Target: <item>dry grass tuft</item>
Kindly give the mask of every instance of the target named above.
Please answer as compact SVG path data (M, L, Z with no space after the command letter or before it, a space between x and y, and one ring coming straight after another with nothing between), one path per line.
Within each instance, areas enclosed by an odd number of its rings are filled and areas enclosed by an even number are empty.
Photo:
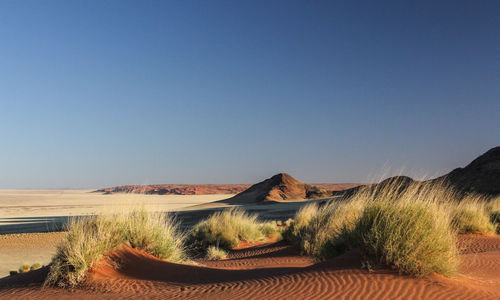
M40 263L36 263L32 265L31 264L30 271L32 271L37 270L43 267Z
M365 265L387 265L403 273L420 276L435 272L446 275L455 274L458 265L456 243L456 234L459 230L457 224L472 223L467 217L458 221L457 211L461 212L470 207L477 215L484 211L484 207L467 205L471 200L466 199L460 204L461 197L451 189L441 185L407 181L386 181L385 184L372 188L361 189L348 199L319 206L315 204L308 205L299 210L294 220L283 234L285 239L299 245L303 252L319 259L323 259L337 255L349 249L359 248L365 256ZM484 223L483 217L479 222Z
M227 258L227 252L220 248L216 246L209 246L207 250L206 259L211 260L219 260Z
M21 266L18 270L19 273L25 273L30 271L31 266L29 264L25 264Z
M452 204L452 226L460 233L474 233L489 234L495 232L495 226L490 220L490 214L487 210L487 199L478 195L469 195L457 204Z
M147 252L157 257L179 263L185 259L183 244L183 235L179 233L177 225L173 219L163 214L150 213L144 210L136 210L131 212L109 215L100 215L73 219L67 226L68 233L66 239L58 246L56 255L52 258L52 264L44 285L74 286L83 280L87 272L91 268L102 258L104 254L116 248L123 243Z
M200 222L193 227L188 236L186 244L195 251L206 252L210 246L216 246L227 251L236 246L242 241L253 242L275 234L279 233L277 226L271 223L258 222L257 215L249 214L242 210L232 208L227 210L220 211L213 214L207 219Z

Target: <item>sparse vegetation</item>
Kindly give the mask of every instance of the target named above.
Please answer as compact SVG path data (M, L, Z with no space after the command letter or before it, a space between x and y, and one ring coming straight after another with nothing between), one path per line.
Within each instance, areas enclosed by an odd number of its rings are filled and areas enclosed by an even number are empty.
M299 246L303 252L319 259L323 259L337 255L349 249L359 248L365 258L364 264L372 266L381 264L390 266L403 273L420 276L433 272L448 275L455 274L457 266L456 234L458 230L452 221L456 207L467 207L465 203L461 206L456 204L460 198L453 190L440 185L434 185L418 182L404 183L395 181L387 183L380 187L361 189L348 199L319 206L315 204L308 205L299 210L294 220L284 232L285 239Z
M186 244L192 249L196 251L206 252L210 246L217 246L224 250L229 250L238 245L241 241L252 242L260 240L267 236L279 233L278 228L271 223L258 222L257 215L249 214L242 210L234 209L229 209L214 213L207 219L202 221L193 227L188 236Z
M9 275L12 276L19 274L17 273L19 272L15 270L11 270L10 272L9 270Z
M500 196L497 197L492 199L491 199L486 206L486 208L490 215L490 220L492 224L496 227L496 232L500 234Z
M30 268L30 272L31 271L37 270L43 267L40 263L34 263L36 264L32 264Z
M227 258L227 252L220 248L216 246L209 246L207 250L206 259L211 260L218 260Z
M486 208L486 199L482 199L482 196L473 195L465 198L459 203L454 205L452 209L453 212L452 225L459 233L476 233L487 234L495 232L495 226L490 220L490 215Z
M407 199L393 203L386 201L370 202L365 209L355 229L350 233L352 241L352 247L358 246L369 261L373 261L378 264L388 265L403 273L419 276L424 276L431 272L435 272L446 275L451 275L455 273L458 267L455 235L449 224L449 214L436 203L428 202L424 200L413 202Z
M23 264L18 270L19 273L25 273L30 271L30 267L32 267L28 264Z
M301 209L297 215L296 221L291 224L284 233L288 240L300 246L303 252L314 257L321 258L332 256L331 251L327 251L325 248L330 241L337 240L342 233L347 230L349 231L353 229L362 213L364 208L364 201L359 200L353 201L331 202L321 206L314 204L310 204Z
M157 257L175 262L179 262L185 259L183 247L183 235L179 233L177 225L173 219L163 214L150 213L144 210L137 210L133 212L110 215L100 215L73 219L67 226L68 233L66 239L58 246L56 254L53 258L51 267L45 283L46 285L73 286L81 282L87 271L91 268L108 252L115 249L123 243L147 252Z

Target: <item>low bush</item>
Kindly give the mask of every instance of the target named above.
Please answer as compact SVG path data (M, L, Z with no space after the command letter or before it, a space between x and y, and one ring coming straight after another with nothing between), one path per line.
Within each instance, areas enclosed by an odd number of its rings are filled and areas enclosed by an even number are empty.
M195 225L189 233L187 238L186 245L196 252L201 252L205 253L210 246L216 246L222 249L227 250L237 246L241 241L252 242L263 239L264 237L279 233L278 227L270 223L259 222L256 215L249 214L242 210L236 209L229 209L214 213L207 219L202 221Z
M487 211L486 206L486 201L479 196L468 196L459 203L453 206L452 211L452 226L460 233L476 233L487 234L495 232L495 227L490 219L490 215Z
M409 183L403 186L398 182L389 182L381 187L361 189L349 198L319 206L315 204L308 205L299 210L294 220L283 234L285 239L299 246L303 252L319 259L325 259L342 253L349 249L359 248L363 254L366 265L387 265L403 273L420 276L433 272L448 275L454 274L457 269L456 230L451 226L453 205L448 203L458 203L459 197L453 190L440 185L433 185L419 182Z
M487 211L490 215L490 220L492 224L496 227L496 232L500 234L500 196L490 200L486 206Z
M288 228L284 234L288 240L298 245L304 253L321 259L330 257L336 255L337 251L333 251L333 249L340 246L340 235L345 231L349 231L353 229L362 213L365 205L363 200L359 199L355 201L331 202L321 206L314 204L306 206L302 210L298 212L296 221ZM335 240L337 245L332 249L332 241Z
M449 226L449 213L437 204L422 201L418 202L403 201L396 203L386 201L368 203L355 229L350 233L353 245L350 247L359 247L368 261L390 266L403 273L419 276L424 276L431 272L435 272L446 275L451 275L455 273L458 265L457 260L456 240L455 233Z
M27 264L25 264L21 266L18 270L19 273L25 273L30 271L30 268L31 266Z
M207 250L206 259L211 260L218 260L227 258L227 252L220 248L216 246L209 246Z
M42 266L40 263L36 263L32 265L31 264L30 271L32 271L37 270L43 267Z

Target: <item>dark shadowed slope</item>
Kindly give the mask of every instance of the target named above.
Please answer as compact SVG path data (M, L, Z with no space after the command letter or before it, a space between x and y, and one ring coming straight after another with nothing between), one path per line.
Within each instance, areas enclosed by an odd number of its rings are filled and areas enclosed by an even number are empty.
M447 174L438 178L434 179L434 181L442 181L452 186L458 190L464 192L473 192L494 195L500 194L500 147L496 147L491 149L471 162L470 164L463 168L458 168Z

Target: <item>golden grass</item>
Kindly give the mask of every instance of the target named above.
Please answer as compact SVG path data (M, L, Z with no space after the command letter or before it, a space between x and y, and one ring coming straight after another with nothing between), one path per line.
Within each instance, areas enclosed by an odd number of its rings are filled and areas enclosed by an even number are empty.
M309 204L298 211L295 217L283 234L285 239L299 246L303 252L319 259L325 259L339 254L349 249L360 248L366 260L366 265L387 265L403 273L420 276L435 272L446 275L456 274L458 264L456 244L456 233L472 232L488 234L493 232L494 227L491 223L488 211L492 211L499 206L500 201L496 199L487 204L487 199L478 195L469 195L465 198L450 188L442 185L415 181L390 180L379 186L362 188L349 198L323 205Z
M29 264L25 264L21 266L18 270L19 273L25 273L30 271L31 266Z
M30 268L30 272L31 271L37 270L43 267L40 263L34 263L36 264L32 264Z
M210 246L216 246L222 249L227 250L237 246L241 241L252 242L259 240L279 232L277 226L271 223L259 222L256 215L249 214L242 210L231 208L231 209L220 211L213 214L208 218L195 225L189 233L187 239L187 246L196 251L206 252Z
M206 259L211 260L218 260L227 258L227 254L228 255L226 251L216 246L209 246L207 250Z
M184 236L178 230L177 223L171 218L164 214L150 213L143 210L135 210L128 213L124 212L117 214L92 216L72 219L67 226L68 233L65 240L57 247L57 253L53 258L49 273L44 285L74 286L83 280L87 272L91 268L102 258L104 254L115 249L120 245L124 243L149 253L161 259L167 259L174 262L182 262L185 258L183 243Z
M487 199L479 195L469 195L456 204L453 204L452 211L452 226L460 233L476 233L487 234L495 232L495 227L490 220L490 214L487 209Z

